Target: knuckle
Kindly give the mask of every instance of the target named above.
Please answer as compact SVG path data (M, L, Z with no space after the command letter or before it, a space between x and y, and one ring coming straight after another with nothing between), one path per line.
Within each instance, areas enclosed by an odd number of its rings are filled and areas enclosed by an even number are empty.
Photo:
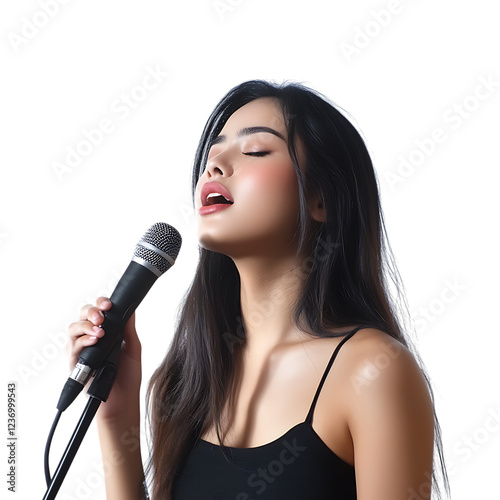
M87 317L88 311L91 306L92 308L92 305L90 304L85 304L80 310L80 319L83 319Z
M81 314L84 315L85 315L90 307L92 307L92 305L91 304L87 304L83 306L80 310Z

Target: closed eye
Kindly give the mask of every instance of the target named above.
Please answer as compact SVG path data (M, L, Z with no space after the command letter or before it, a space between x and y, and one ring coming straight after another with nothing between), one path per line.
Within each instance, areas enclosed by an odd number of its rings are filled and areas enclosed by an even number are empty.
M270 153L270 151L262 151L258 152L250 152L244 153L242 154L253 156L264 156Z

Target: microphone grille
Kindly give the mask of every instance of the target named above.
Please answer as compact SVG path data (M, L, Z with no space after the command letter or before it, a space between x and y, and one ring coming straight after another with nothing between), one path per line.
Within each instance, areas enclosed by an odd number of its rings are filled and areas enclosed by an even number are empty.
M173 265L178 254L182 243L182 239L178 231L173 227L165 223L154 223L146 232L135 248L134 255L134 260L138 259L140 263L144 265L154 272L159 276L169 269Z

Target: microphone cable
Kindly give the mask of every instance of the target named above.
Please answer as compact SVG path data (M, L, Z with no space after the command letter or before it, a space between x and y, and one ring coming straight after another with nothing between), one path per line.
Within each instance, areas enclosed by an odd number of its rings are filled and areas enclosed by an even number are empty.
M49 464L49 459L51 442L62 413L61 410L58 409L54 420L48 436L45 448L44 457L44 468L47 487L49 487L51 482L51 478Z

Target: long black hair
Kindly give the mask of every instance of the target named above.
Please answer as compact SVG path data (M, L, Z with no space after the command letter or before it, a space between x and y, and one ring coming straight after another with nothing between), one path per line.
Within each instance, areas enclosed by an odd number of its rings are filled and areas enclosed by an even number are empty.
M251 80L234 87L220 100L205 125L195 156L192 179L193 201L197 182L205 167L211 142L217 137L230 116L241 107L257 98L272 98L281 107L287 131L289 153L298 178L300 205L298 254L305 245L313 249L303 269L306 277L303 290L295 309L295 321L300 328L317 337L345 335L331 333L332 329L356 324L377 327L410 348L410 342L404 333L401 318L403 288L388 242L380 202L378 184L370 156L362 137L346 117L322 94L299 83L291 82L277 84L262 80ZM231 400L240 349L246 343L240 303L240 278L234 262L227 256L200 247L200 258L194 279L183 301L176 330L167 355L150 380L147 399L152 439L152 449L148 471L153 472L152 498L163 498L170 495L177 471L204 430L214 425L222 446L224 437L220 417L225 404ZM326 212L326 222L313 225L306 200L311 193L318 195ZM434 411L436 444L445 487L449 491L438 420ZM298 164L297 137L301 140L305 152L304 165ZM432 387L418 355L412 348L420 364L433 400ZM439 496L434 464L433 485ZM397 298L390 290L392 286L397 291Z

